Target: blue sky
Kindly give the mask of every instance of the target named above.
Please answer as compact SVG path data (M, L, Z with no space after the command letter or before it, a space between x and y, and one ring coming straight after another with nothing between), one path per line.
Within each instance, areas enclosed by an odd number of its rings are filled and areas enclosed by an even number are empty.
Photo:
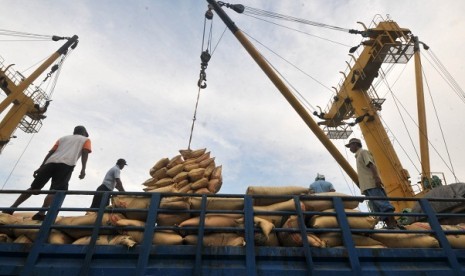
M74 173L69 187L74 190L95 190L100 184L106 171L122 156L130 164L122 172L123 185L130 191L142 191L141 184L149 177L148 170L161 158L174 156L187 147L197 93L204 14L207 8L207 1L170 0L158 1L49 1L24 2L18 1L2 1L1 29L41 34L67 36L79 35L79 45L65 62L42 129L33 136L16 131L17 137L4 150L0 157L0 183L3 189L27 189L32 181L32 173L39 165L57 138L71 133L75 124L87 126L94 150L89 159L86 179L80 181ZM207 69L207 89L201 91L192 148L207 148L223 168L224 183L220 193L245 193L248 186L309 186L318 172L324 174L338 191L356 195L358 191L288 103L255 64L228 30L220 40L225 27L215 14L213 26L213 44L218 43ZM439 1L267 1L251 0L238 2L247 6L341 27L361 29L358 20L368 25L376 14L392 18L402 27L408 28L430 47L463 88L464 39L460 36L465 24L462 14L465 2L458 0L439 5ZM319 84L291 67L261 46L256 45L313 106L325 107L331 96L331 87L337 85L345 68L349 48L361 42L359 36L319 28L279 23L315 35L311 36L281 28L227 10L230 16L242 30L291 62L324 85ZM457 177L463 181L464 152L459 131L463 128L463 104L453 92L445 91L443 82L435 75L427 79L433 90ZM15 63L15 69L22 71L56 50L62 42L12 42L0 37L0 55L9 63ZM395 93L416 118L413 82L406 72L395 88ZM392 98L387 97L382 116L400 143L410 143L408 137L401 133ZM445 171L448 182L454 182L452 174L432 153L432 171ZM406 158L413 153L398 151L401 159L415 182L418 173ZM353 165L353 155L343 147L345 141L334 140L335 144ZM442 142L439 129L431 127L431 141ZM39 195L28 200L23 206L37 206L43 200ZM82 206L90 205L90 199L66 203ZM387 94L386 90L380 89L377 93ZM354 136L360 138L360 133L355 130Z

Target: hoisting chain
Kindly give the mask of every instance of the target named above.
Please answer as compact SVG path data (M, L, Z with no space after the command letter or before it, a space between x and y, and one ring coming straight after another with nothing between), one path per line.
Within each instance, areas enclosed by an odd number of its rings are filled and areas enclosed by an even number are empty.
M197 85L198 87L198 92L193 118L190 134L188 148L189 150L191 145L194 127L196 119L196 115L199 101L201 89L205 89L207 87L206 80L206 74L205 70L207 69L208 63L211 57L209 49L211 47L212 25L213 24L211 21L209 35L208 34L207 44L205 48L205 37L207 20L211 20L213 17L213 13L212 8L209 4L207 12L205 14L203 34L202 43L202 51L200 56L201 62L201 68Z

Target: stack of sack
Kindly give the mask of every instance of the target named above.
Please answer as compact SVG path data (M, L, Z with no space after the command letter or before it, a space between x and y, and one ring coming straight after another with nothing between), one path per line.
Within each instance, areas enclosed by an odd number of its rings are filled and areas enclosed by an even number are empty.
M215 194L220 190L222 183L222 166L216 166L214 157L204 149L195 150L179 150L180 154L172 158L161 158L149 171L151 177L142 184L146 187L143 190L147 192L171 193L169 192L179 193Z
M246 194L276 196L273 198L261 198L257 197L254 201L254 212L261 212L296 211L296 205L294 199L289 199L285 197L278 197L284 195L290 196L301 195L309 196L309 199L304 199L300 200L300 207L302 211L310 211L328 213L328 215L324 214L303 217L307 227L316 229L327 228L338 228L337 220L335 216L332 199L322 199L321 196L330 196L347 197L350 196L342 193L334 192L310 194L307 188L288 186L290 187L249 187ZM298 215L292 215L288 216L278 215L266 215L258 213L254 216L262 218L272 223L276 228L292 229L292 231L278 231L277 236L267 240L263 238L259 240L263 245L270 246L277 246L276 241L282 246L302 246L303 244ZM340 233L330 232L307 233L307 239L311 247L331 247L342 246L342 241ZM353 229L373 229L377 222L376 218L370 217L354 217L348 216L349 224ZM342 200L346 213L355 212L359 212L353 209L358 207L359 202L355 200ZM353 234L355 246L377 245L381 243L374 241L366 241L365 237L360 237ZM272 233L270 236L276 235L276 233Z
M84 216L56 217L55 225L89 226L87 229L52 229L49 234L47 242L51 244L89 244L92 230L95 227L97 215L96 213L89 213ZM25 226L31 226L31 228L18 228L14 227L8 228L0 228L0 242L28 243L32 243L36 240L41 222L31 218L33 214L19 213L13 215L0 213L0 225ZM116 230L101 230L96 243L98 245L124 245L128 247L133 247L136 243L132 237L120 233ZM101 224L105 226L117 226L116 221L125 218L121 214L113 213L104 213Z

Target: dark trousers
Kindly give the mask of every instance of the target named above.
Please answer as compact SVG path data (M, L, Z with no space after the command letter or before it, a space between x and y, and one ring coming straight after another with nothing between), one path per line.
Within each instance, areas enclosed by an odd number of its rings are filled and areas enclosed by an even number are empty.
M92 204L91 204L90 208L99 208L102 200L103 195L105 194L101 193L98 193L100 194L95 194L93 198ZM101 184L97 189L97 191L111 191L111 190L107 188L104 184ZM105 206L108 206L110 201L110 197L109 196L107 200Z

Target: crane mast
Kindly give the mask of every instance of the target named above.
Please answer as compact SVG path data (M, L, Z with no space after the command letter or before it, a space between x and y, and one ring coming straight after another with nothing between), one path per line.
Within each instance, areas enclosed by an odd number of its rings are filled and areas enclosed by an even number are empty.
M261 56L215 0L206 0L210 5L279 90L349 176L358 186L358 176L339 151L335 147L329 139L347 139L352 132L349 128L355 124L359 125L367 147L372 153L388 197L422 197L430 188L424 186L424 179L430 179L426 126L418 39L412 35L409 29L399 27L396 22L389 20L378 22L374 28L369 29L362 23L358 22L364 27L364 31L360 32L365 39L360 45L363 49L357 58L351 55L353 63L348 65L348 72L339 86L327 110L313 114L322 120L317 123L311 118L270 66ZM420 131L420 140L422 155L422 185L417 192L412 188L408 171L404 169L378 114L385 99L379 98L372 84L384 63L406 63L415 55L416 68L417 102L419 111ZM411 207L414 202L404 201L396 201L391 203L399 210ZM244 9L243 5L223 4L241 14ZM356 48L350 52L356 52Z

